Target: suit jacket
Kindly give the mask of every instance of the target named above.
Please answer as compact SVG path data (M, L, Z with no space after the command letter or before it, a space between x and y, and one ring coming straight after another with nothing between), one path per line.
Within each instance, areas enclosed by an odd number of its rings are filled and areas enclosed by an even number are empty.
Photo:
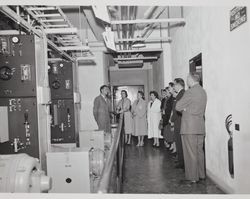
M204 117L207 100L207 96L205 90L198 84L196 84L188 90L185 93L181 99L177 102L176 106L176 110L178 111L182 111L181 132L181 134L205 134L205 124Z
M176 104L183 96L185 92L185 91L183 88L177 95L173 103L173 114L171 118L171 122L175 123L174 124L174 133L180 133L181 125L181 121L182 113L176 110Z
M165 101L166 105L164 108L165 114L162 115L163 123L164 128L168 123L169 125L169 121L173 107L173 97L171 94L171 97L167 99L166 103Z
M105 99L100 95L96 97L94 101L93 114L98 126L98 130L103 130L106 132L111 132L110 119L111 104L109 99L108 98L106 103Z

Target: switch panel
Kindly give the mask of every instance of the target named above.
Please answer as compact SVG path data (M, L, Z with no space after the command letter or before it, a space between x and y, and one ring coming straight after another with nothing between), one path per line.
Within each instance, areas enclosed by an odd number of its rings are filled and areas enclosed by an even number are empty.
M51 98L54 99L63 99L68 98L66 99L73 98L73 69L72 62L68 62L64 61L65 62L58 62L51 64L50 63L49 76L49 83L51 90Z
M39 151L38 147L39 145L38 138L37 117L36 98L0 98L0 107L6 107L8 112L7 117L9 117L4 119L8 122L7 126L8 132L8 141L0 144L0 154L21 153L26 153L34 157L39 158Z
M74 143L75 141L75 118L74 103L73 99L59 99L57 100L52 100L51 109L52 120L51 129L51 142L52 144L63 143Z
M7 97L36 96L36 83L35 72L36 62L35 41L35 37L31 35L19 35L15 36L7 35L5 36L0 36L0 97Z

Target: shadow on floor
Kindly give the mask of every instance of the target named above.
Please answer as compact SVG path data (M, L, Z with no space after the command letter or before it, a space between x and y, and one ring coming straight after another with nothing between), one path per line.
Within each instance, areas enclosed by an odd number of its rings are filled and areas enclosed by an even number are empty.
M145 143L144 147L136 147L137 139L134 137L131 145L126 145L125 149L124 170L123 193L154 193L177 194L224 194L211 180L207 179L196 184L188 185L184 185L180 183L180 180L186 179L185 178L184 170L175 168L174 158L170 151L166 149L162 142L160 148L152 148L152 140L145 139Z

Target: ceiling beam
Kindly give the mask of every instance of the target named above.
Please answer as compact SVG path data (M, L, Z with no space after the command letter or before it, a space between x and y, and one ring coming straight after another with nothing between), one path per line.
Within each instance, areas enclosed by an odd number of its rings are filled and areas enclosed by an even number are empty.
M31 7L29 8L28 9L28 10L33 11L38 11L51 10L56 10L56 8L54 7Z
M96 60L96 57L94 56L89 56L85 57L77 57L76 60L77 61L92 60Z
M102 33L104 32L104 28L103 24L97 22L97 21L91 9L83 9L83 14L85 17L89 26L89 27L92 31L95 37L98 41L103 41L103 38ZM86 28L88 28L87 26Z
M58 13L53 13L55 14L37 14L36 17L39 18L52 17L60 17L62 16Z
M167 19L144 19L128 20L119 20L111 21L111 25L122 24L133 24L150 23L163 23L180 22L185 22L185 19L183 18L171 18Z
M123 58L114 58L114 61L117 61L115 62L119 61L123 61L138 60L156 60L159 58L156 56L152 56L154 57L137 57Z
M44 29L44 32L47 34L73 34L77 33L77 28L50 28L48 29Z
M126 50L118 50L117 53L125 53L132 52L130 53L143 52L160 52L164 50L161 48L146 48L144 49L140 49Z
M29 31L33 32L35 34L39 37L42 38L43 36L42 32L39 31L33 27L26 21L11 9L7 6L1 6L0 9L0 11L6 15L7 16L14 21L18 23L24 28ZM53 49L58 52L63 56L69 60L73 61L74 59L65 52L61 51L52 41L48 40L47 41L48 45Z
M89 51L90 49L90 47L88 46L66 46L64 47L59 47L57 48L64 51L68 51L68 50L72 51L76 50L77 52L77 50L82 51Z
M125 39L127 38L123 39L116 39L115 42L118 43L116 42L129 41L159 41L166 40L168 41L172 39L169 37L156 37L154 38L131 38Z

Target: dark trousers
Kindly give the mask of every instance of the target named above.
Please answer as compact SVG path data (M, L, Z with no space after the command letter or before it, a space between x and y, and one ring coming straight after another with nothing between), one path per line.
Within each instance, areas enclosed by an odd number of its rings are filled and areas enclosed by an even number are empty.
M182 143L181 134L179 133L175 133L176 145L177 152L178 162L181 166L184 166L184 161L183 150Z

